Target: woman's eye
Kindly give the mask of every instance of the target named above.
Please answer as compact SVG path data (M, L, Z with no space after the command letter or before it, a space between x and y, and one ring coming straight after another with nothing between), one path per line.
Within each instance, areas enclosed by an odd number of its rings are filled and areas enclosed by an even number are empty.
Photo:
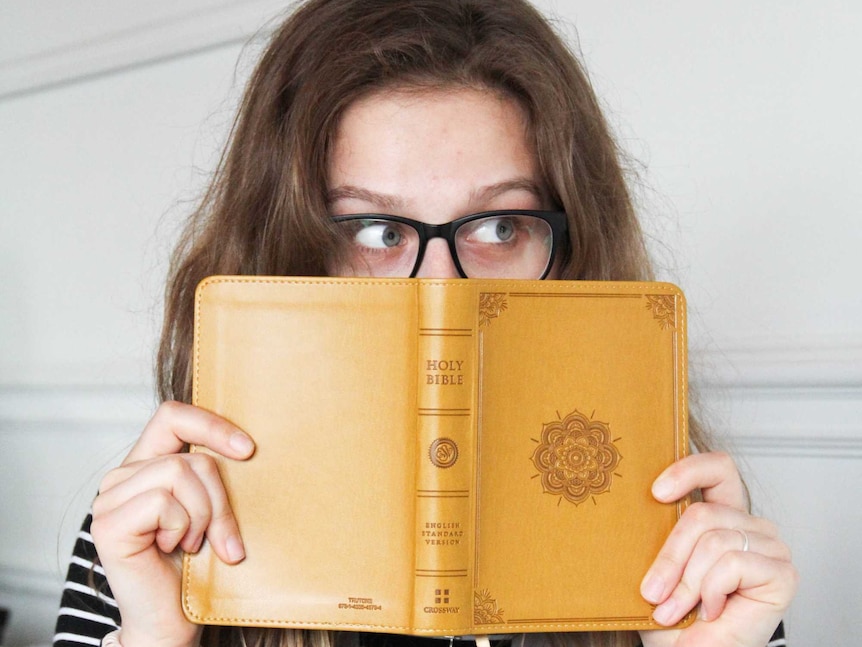
M390 223L368 223L356 232L354 241L359 245L370 248L378 249L394 247L401 244L403 237L401 231Z
M515 234L515 227L512 218L504 217L493 217L485 220L481 220L478 225L473 230L470 237L474 242L491 244L509 242Z

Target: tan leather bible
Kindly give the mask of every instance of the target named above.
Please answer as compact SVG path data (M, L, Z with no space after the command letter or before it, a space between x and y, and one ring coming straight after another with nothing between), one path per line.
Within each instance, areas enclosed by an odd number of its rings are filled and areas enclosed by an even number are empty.
M664 283L474 280L211 277L197 291L194 350L194 403L228 418L255 438L257 452L246 462L216 459L245 543L247 558L235 567L222 563L208 547L184 558L182 600L187 617L198 623L367 631L423 635L457 635L659 628L651 619L652 608L639 594L639 583L687 503L660 504L650 496L651 483L664 468L687 453L686 328L684 297L677 287Z

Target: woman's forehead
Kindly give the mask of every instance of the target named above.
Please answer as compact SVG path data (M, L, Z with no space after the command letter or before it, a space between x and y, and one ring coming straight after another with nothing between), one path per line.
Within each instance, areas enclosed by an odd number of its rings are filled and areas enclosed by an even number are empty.
M345 111L336 134L329 171L329 190L331 199L362 198L362 191L405 200L420 198L425 202L455 192L464 199L488 200L504 192L539 192L536 174L536 158L527 136L524 112L516 102L492 91L462 88L457 90L381 91L358 100Z

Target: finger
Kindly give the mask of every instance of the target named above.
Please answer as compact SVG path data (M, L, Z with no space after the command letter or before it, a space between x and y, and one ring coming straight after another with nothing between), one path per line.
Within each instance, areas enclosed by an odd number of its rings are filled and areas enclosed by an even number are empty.
M113 470L103 481L100 493L93 505L94 514L121 507L124 503L148 491L161 490L169 493L184 510L189 520L185 534L180 542L182 548L188 552L197 552L211 518L212 510L209 493L198 472L204 473L209 469L214 469L211 458L203 455L174 454L166 457Z
M747 491L733 460L728 454L721 452L710 452L688 456L674 463L662 472L653 484L652 493L657 500L664 502L674 502L699 489L703 492L703 501L716 503L745 511L749 510Z
M745 532L745 542L739 530L718 529L707 532L700 537L694 550L684 569L681 579L668 599L656 608L654 616L661 624L672 624L677 622L696 606L701 599L703 586L708 574L729 554L750 552L779 561L789 561L789 551L784 543L773 537L753 532Z
M206 454L175 454L150 461L135 463L115 470L106 477L100 494L94 503L94 512L117 507L126 501L146 491L154 489L166 489L183 506L189 518L187 531L180 544L185 552L198 552L206 533L217 555L226 563L235 563L244 558L244 550L239 531L214 459Z
M644 578L641 585L641 593L646 600L653 604L659 604L665 601L677 586L700 538L711 531L733 528L743 528L749 533L757 533L772 537L777 535L774 525L763 519L757 518L730 507L715 504L698 502L688 507L671 532ZM735 532L737 544L741 549L739 532Z
M724 613L726 608L731 615L735 610L730 606L738 606L744 602L760 605L778 620L791 602L798 585L798 572L788 560L776 559L756 553L731 552L724 555L704 577L701 592L702 603L701 618L707 621L713 621Z
M151 549L155 543L162 552L169 553L176 549L188 529L189 519L185 509L168 490L160 488L142 492L125 501L117 507L101 510L94 507L91 533L98 552L104 562L127 560L135 557Z
M732 552L726 554L715 566L705 578L702 589L702 603L698 621L676 634L673 644L679 647L696 647L715 644L719 636L723 644L744 645L766 645L786 611L798 586L798 574L791 563L750 552Z
M211 514L208 526L206 530L206 536L214 551L221 560L229 564L237 563L245 559L245 552L237 522L229 502L228 497L215 462L211 457L204 455L199 455L200 463L194 462L197 473L208 494L211 506Z
M170 400L161 404L125 460L123 464L181 452L187 444L203 445L215 452L230 458L239 459L246 459L254 452L254 444L250 437L237 427L225 419L198 407Z

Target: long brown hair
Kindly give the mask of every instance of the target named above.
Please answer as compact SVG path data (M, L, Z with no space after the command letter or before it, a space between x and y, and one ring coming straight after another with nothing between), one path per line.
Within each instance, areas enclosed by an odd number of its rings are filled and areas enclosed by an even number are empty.
M620 156L588 79L578 61L542 15L524 0L309 0L301 4L276 31L250 79L225 152L199 208L192 215L174 255L169 274L163 332L157 362L160 398L189 401L194 289L199 280L211 274L322 275L339 252L338 238L329 223L326 202L328 161L341 114L357 98L388 87L439 89L467 87L502 93L518 102L528 115L528 135L537 155L542 180L554 207L569 213L569 240L560 278L599 280L648 280L653 276L624 175ZM204 644L289 645L293 647L322 647L351 641L350 635L323 632L208 629ZM637 634L559 634L528 637L527 644L566 645L632 645Z

